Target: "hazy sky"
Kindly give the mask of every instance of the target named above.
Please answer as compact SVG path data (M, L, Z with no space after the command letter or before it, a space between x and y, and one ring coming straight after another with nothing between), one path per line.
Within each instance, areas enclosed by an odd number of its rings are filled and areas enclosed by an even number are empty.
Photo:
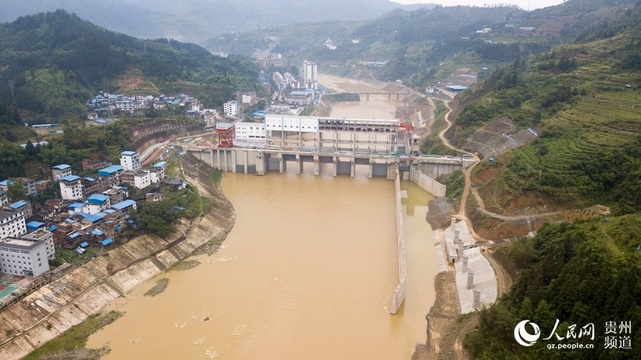
M405 4L428 3L446 6L466 5L473 6L483 6L486 4L503 4L516 5L523 9L528 10L528 9L532 10L549 6L556 5L563 3L563 0L390 0L398 3Z

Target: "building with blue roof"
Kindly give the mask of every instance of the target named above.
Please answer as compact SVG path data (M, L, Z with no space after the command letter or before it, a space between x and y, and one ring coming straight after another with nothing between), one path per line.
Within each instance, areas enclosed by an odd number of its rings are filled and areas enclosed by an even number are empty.
M87 200L88 203L95 204L103 204L111 199L110 198L110 197L106 195L102 194L92 194Z
M32 221L26 224L27 230L28 232L32 232L37 230L41 228L44 228L46 224L36 221Z
M137 209L137 205L135 201L130 199L128 199L113 205L112 206L113 209L120 210L126 212Z
M21 201L18 201L9 205L9 207L15 210L19 209L27 205L28 203L28 202L24 200L19 200Z
M124 171L124 167L123 167L119 165L112 165L110 166L105 168L98 171L98 175L107 177L112 175L116 173Z
M8 207L12 210L16 212L19 212L23 214L25 218L27 218L33 215L30 201L26 200L19 200L19 201L9 204Z
M64 177L60 178L60 188L62 199L67 200L79 200L83 198L83 195L81 179L79 176L69 175Z
M92 194L86 201L84 207L84 212L90 214L94 214L99 213L109 208L111 204L109 196L102 194Z
M8 195L5 190L0 190L0 207L3 206L8 203Z
M53 181L58 181L62 178L72 175L72 170L70 165L66 164L61 164L52 167L52 175Z
M150 182L153 183L158 183L164 180L165 176L165 170L167 162L162 161L157 163L150 169Z
M76 202L69 205L68 206L68 213L71 214L83 211L83 208L85 204L83 203Z
M120 162L121 166L126 170L135 171L141 168L140 156L137 152L133 151L124 151L121 153Z
M108 167L98 171L98 175L102 177L107 180L109 187L115 186L119 186L121 182L121 175L125 168L120 165L112 165Z

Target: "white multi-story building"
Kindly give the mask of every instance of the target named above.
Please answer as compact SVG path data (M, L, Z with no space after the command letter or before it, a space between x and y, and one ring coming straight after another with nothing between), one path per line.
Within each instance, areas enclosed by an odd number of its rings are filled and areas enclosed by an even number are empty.
M149 170L151 184L152 183L156 183L160 182L165 178L165 174L166 162L162 161L157 163Z
M42 229L26 235L18 237L10 237L0 241L0 272L21 276L38 276L50 270L48 260L53 260L55 256L53 238L52 232Z
M77 176L73 175L69 175L60 179L60 187L61 195L62 199L67 200L78 200L83 198L83 194L82 187L81 178Z
M125 151L121 153L120 162L121 166L126 170L134 171L141 168L140 156L137 152L133 151Z
M53 181L59 181L61 178L72 175L72 170L70 165L66 164L62 164L52 167L52 175Z
M267 114L265 118L265 143L267 147L282 149L316 149L328 151L345 151L389 153L397 151L399 146L405 146L405 130L400 127L400 121L396 119L358 119L336 118L325 118L300 116Z
M138 189L143 189L151 184L151 178L149 170L143 170L141 169L137 171L127 171L123 172L122 177L122 182L126 184L132 185Z
M0 239L19 236L27 232L25 219L25 215L23 211L8 211L0 210Z
M318 89L318 68L316 63L307 60L303 62L303 83L305 88L310 89Z
M240 140L259 140L264 141L265 137L265 123L242 122L234 124L235 139Z
M84 212L90 214L95 214L103 211L107 209L111 206L110 198L108 195L100 194L93 194L87 199L83 208Z
M224 103L223 108L225 115L229 117L235 117L239 115L241 106L240 102L236 100L231 100L233 101L228 101Z

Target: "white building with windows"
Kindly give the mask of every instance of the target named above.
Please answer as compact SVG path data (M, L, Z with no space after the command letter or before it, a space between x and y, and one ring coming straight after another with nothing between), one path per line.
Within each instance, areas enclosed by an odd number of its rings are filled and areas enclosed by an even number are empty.
M9 237L16 237L21 235L27 232L25 219L25 215L23 211L10 211L0 210L0 240Z
M263 123L243 122L239 122L234 125L235 136L236 140L259 140L264 141L265 137L265 124Z
M157 163L149 170L150 179L151 183L156 183L160 182L165 178L165 174L166 162L162 161L161 161Z
M52 175L53 181L59 181L61 178L72 175L72 170L70 165L66 164L61 164L52 167Z
M48 260L53 260L55 256L53 238L53 234L46 230L42 229L23 236L17 237L10 237L0 241L0 272L20 276L38 276L50 270Z
M111 206L110 198L108 195L100 194L93 194L87 199L83 208L85 213L91 214L95 214L103 211L107 209Z
M303 62L303 83L305 88L310 89L314 89L314 90L318 89L318 66L315 62L307 61L307 60Z
M233 101L228 101L224 103L223 108L225 115L229 117L234 117L238 116L240 112L241 106L240 102L236 100L231 100Z
M141 167L140 155L134 151L125 151L121 153L120 162L121 166L126 170L134 171L140 169Z
M78 176L73 175L69 175L60 179L60 183L59 183L61 194L62 199L67 200L78 200L83 198L83 194L81 178Z

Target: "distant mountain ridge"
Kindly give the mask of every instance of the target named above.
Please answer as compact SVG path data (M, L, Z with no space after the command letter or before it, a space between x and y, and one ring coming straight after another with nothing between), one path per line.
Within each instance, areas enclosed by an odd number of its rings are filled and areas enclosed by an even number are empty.
M128 91L167 93L187 92L199 98L207 106L216 106L233 97L239 88L253 88L258 83L258 67L248 60L232 56L228 58L216 57L200 46L166 39L142 40L108 31L65 11L51 12L22 17L12 23L0 24L0 85L0 106L14 106L26 120L47 121L63 118L83 118L86 111L84 103L99 91L121 91L118 81L134 78L145 88Z
M245 31L258 28L266 28L294 23L328 21L361 20L374 18L394 9L416 9L417 5L402 5L386 0L327 0L320 2L305 0L291 1L285 0L193 0L188 2L175 0L114 0L107 2L101 2L81 0L48 0L36 1L4 0L0 20L5 22L14 20L18 17L48 11L64 9L107 29L142 38L168 38L184 41L200 43L208 39L224 33Z

